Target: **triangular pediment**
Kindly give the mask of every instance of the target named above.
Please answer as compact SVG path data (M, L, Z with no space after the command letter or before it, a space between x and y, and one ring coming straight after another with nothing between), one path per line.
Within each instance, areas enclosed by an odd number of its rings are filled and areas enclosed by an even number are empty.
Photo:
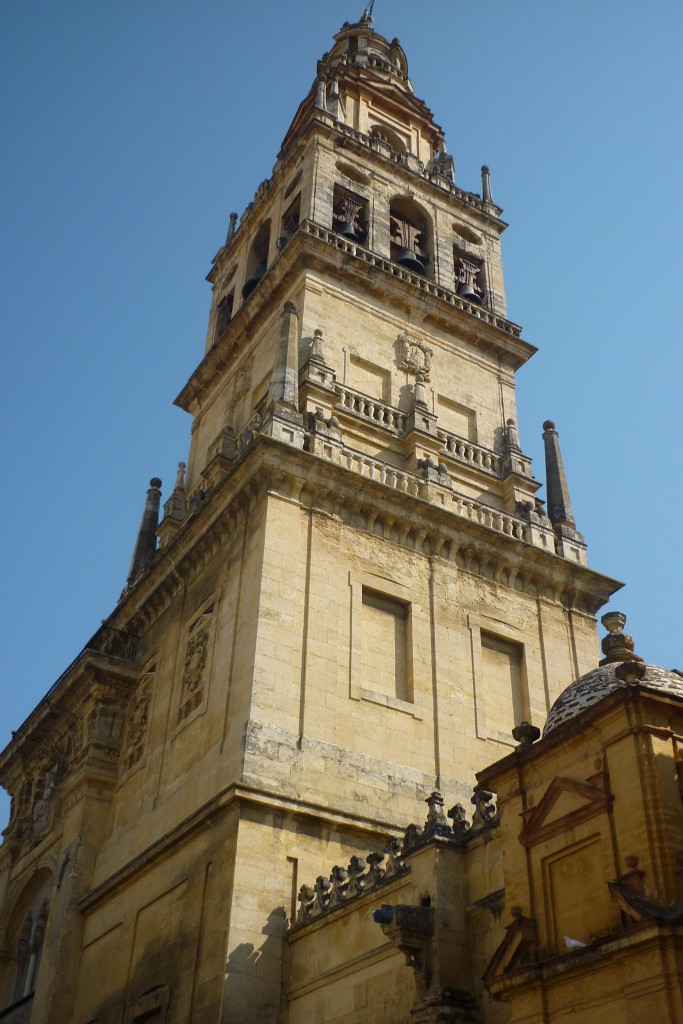
M525 815L526 820L519 837L520 843L529 847L573 827L579 823L607 810L611 802L611 797L602 789L591 784L557 776L553 779L537 806Z
M493 956L483 976L486 987L494 994L501 986L506 974L520 967L530 964L535 960L537 953L537 932L535 922L517 913L511 925L507 927L505 936Z

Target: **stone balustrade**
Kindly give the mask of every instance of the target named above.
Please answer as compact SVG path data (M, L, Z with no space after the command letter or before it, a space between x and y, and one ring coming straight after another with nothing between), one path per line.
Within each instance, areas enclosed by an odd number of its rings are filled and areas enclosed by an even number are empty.
M342 461L347 468L370 480L374 480L393 489L415 496L420 496L420 491L425 482L414 474L397 468L380 460L375 459L365 454L343 446L342 451Z
M488 324L516 338L521 337L521 327L475 304L470 303L462 299L453 291L426 278L419 274L412 273L387 258L378 255L365 248L310 220L305 220L298 229L347 254L355 257L412 285L421 291L438 298Z
M432 176L421 161L404 159L412 154L400 154L392 150L388 158L393 162L404 166L417 176L432 181ZM490 208L479 195L460 189L454 183L449 183L448 191L462 202L488 213ZM372 148L372 141L370 136L338 121L335 125L335 130L349 138L353 139L358 144L367 148ZM444 189L443 177L438 182L434 182L439 188Z
M427 482L416 474L400 469L343 445L342 450L342 462L350 470L357 473L361 476L415 497L425 497ZM531 536L523 519L458 494L443 490L452 502L451 511L473 522L511 537L531 543Z
M338 397L337 408L369 420L373 421L382 427L402 433L405 428L405 415L398 409L371 397L367 396L344 385L335 384L335 390Z
M499 475L501 464L500 456L490 450L471 441L438 427L435 433L443 443L444 451L457 460L464 462L495 475Z

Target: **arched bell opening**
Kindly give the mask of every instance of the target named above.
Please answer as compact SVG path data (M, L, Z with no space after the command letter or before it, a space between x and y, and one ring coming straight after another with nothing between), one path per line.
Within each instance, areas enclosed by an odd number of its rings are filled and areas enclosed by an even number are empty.
M431 220L425 211L413 200L401 197L397 197L390 202L390 245L391 259L398 264L411 272L426 275L431 264L432 234Z
M227 328L232 318L234 306L234 288L228 294L222 297L218 304L216 311L216 319L214 335L214 345L218 342Z
M336 184L334 189L332 226L334 231L350 241L364 243L368 233L368 204L366 199Z
M277 247L278 251L284 249L288 242L297 231L300 223L301 196L300 192L287 208L281 219L280 229L277 240Z
M375 124L370 127L370 139L376 139L388 144L395 153L404 154L408 151L406 143L397 133L384 125Z
M455 246L453 248L455 288L458 295L463 299L474 304L483 305L486 297L486 286L484 261L480 258Z
M252 243L247 260L245 275L245 283L242 289L242 296L245 300L256 287L266 272L268 265L268 256L270 241L271 223L268 219L260 227Z

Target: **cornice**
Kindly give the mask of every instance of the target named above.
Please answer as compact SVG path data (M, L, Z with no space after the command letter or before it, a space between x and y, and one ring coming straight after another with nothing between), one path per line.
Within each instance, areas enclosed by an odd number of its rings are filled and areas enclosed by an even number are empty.
M310 221L305 221L272 265L247 303L241 307L219 340L207 353L173 403L196 416L210 399L214 388L222 383L225 370L247 346L262 322L272 315L282 301L302 286L307 270L316 270L339 277L347 286L353 281L370 294L386 296L387 292L397 300L409 304L419 299L434 318L448 329L457 326L459 338L495 358L506 359L513 371L518 370L538 349L520 337L521 328L502 317L466 302L453 291L415 274L411 274L396 264Z
M57 684L37 706L13 734L10 742L0 754L0 784L11 790L13 781L25 774L34 762L43 762L59 745L69 732L73 724L93 701L117 698L121 705L127 701L132 683L137 680L139 670L136 665L106 654L86 649L82 655L60 679Z
M375 838L399 835L401 831L391 821L353 814L312 801L289 799L274 791L237 781L223 789L173 829L159 838L125 864L83 898L78 905L81 912L86 913L146 872L180 846L186 845L235 810L249 808L270 812L283 812L300 821L315 822L317 826L337 831L342 830L358 836Z

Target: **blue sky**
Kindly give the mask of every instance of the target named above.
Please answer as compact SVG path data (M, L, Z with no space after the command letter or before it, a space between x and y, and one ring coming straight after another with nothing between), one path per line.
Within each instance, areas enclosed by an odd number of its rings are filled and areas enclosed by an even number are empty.
M314 77L316 62L344 20L357 20L363 4L314 1L249 3L74 0L58 3L26 1L5 6L0 16L0 71L4 108L2 173L3 475L2 523L5 606L1 632L5 678L0 744L22 720L113 608L125 581L148 480L161 475L168 496L178 461L187 457L190 421L171 402L202 355L210 295L204 276L225 236L230 210L242 212L262 178L268 177L291 117ZM681 428L680 424L682 236L680 195L683 5L675 1L609 3L485 0L479 3L376 0L375 29L405 47L415 88L445 128L459 186L478 192L482 162L491 165L494 199L505 208L504 253L509 315L541 350L517 376L520 438L543 479L541 424L550 416L558 425L578 528L587 536L591 566L629 584L612 605L626 612L641 655L667 667L680 666Z

